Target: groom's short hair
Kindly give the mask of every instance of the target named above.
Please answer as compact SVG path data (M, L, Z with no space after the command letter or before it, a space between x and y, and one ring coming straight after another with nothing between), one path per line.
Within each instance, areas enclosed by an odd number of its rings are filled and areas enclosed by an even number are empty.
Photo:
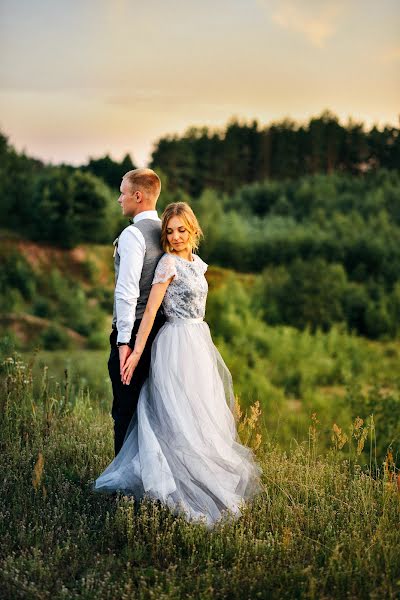
M122 178L129 182L132 188L132 193L138 189L147 196L148 199L155 202L158 198L161 190L161 182L159 177L152 169L146 168L139 168L127 172Z

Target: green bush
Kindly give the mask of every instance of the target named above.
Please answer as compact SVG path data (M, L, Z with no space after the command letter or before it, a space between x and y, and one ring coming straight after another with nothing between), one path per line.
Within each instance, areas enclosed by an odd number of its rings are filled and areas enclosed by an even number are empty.
M88 335L87 345L88 349L95 350L103 350L109 348L109 341L107 336L101 331L93 331Z
M0 271L0 309L6 312L11 312L21 304L21 301L27 302L31 301L35 294L36 288L36 277L31 267L23 255L13 248L11 251L5 253L2 257L2 267Z
M43 318L51 318L54 314L51 302L46 298L42 296L36 296L35 300L32 306L32 311L34 315Z
M63 328L56 324L51 324L48 328L43 331L40 337L40 342L45 350L49 350L68 349L71 344L70 338Z

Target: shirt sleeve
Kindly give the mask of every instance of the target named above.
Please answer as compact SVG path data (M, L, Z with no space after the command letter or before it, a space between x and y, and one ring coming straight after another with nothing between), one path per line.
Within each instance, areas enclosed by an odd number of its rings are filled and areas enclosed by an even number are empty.
M146 247L144 238L141 232L135 227L127 227L120 235L118 243L118 252L120 256L120 261L118 277L116 284L115 291L117 326L118 335L117 338L117 343L128 343L131 338L131 334L135 318L137 300L140 294L139 284L143 267L145 253Z
M177 277L176 263L173 256L166 254L164 254L159 261L157 265L152 283L152 285L159 283L163 283L172 277L178 278Z

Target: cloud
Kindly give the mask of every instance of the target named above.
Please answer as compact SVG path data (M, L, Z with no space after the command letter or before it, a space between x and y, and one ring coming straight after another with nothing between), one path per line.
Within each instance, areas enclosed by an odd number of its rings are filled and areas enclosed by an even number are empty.
M305 2L301 0L279 0L271 3L266 0L257 0L264 8L272 6L272 12L271 17L274 22L282 28L302 34L314 47L324 47L326 40L335 34L338 27L338 23L345 9L345 5L344 0L309 0Z

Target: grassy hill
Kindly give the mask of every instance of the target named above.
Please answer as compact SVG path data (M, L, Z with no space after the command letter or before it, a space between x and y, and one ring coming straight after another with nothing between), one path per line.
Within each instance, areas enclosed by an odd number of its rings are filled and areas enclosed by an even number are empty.
M235 389L244 410L258 400L262 409L263 436L286 447L294 439L307 439L310 414L317 412L323 433L319 442L322 448L330 446L334 423L348 428L357 416L367 421L374 414L379 458L383 460L390 445L395 452L399 449L400 431L399 419L400 401L398 370L400 347L398 341L378 342L351 335L338 325L327 332L295 329L287 326L269 326L258 314L253 300L257 295L258 276L235 273L231 270L210 266L206 274L210 287L206 316L215 342L232 373ZM14 348L32 362L37 382L45 368L56 381L62 382L67 370L71 389L75 394L79 388L89 390L94 400L107 411L111 395L106 364L114 283L112 245L81 245L72 250L61 250L51 246L35 244L3 232L1 250L2 269L0 322L5 333L0 346L0 352L3 357L11 356Z
M294 440L284 451L274 442L256 437L263 427L257 407L238 422L241 438L256 449L256 458L262 468L263 492L245 507L239 520L219 525L212 531L190 524L149 500L140 503L120 494L112 498L91 492L91 484L113 457L111 416L84 389L72 394L67 381L57 388L46 375L37 382L28 363L8 357L0 367L0 467L4 475L0 483L0 586L4 600L44 598L156 599L285 599L398 598L400 593L400 529L400 479L391 454L381 467L372 451L364 466L361 459L363 446L376 435L373 424L354 421L351 432L337 427L329 449L321 454L318 441L323 432L315 415L310 419L307 440ZM347 442L353 449L347 458L343 451Z
M70 348L95 347L103 347L100 336L93 335L107 332L110 326L114 289L113 246L95 245L80 245L70 250L64 250L50 245L38 244L3 231L1 235L1 260L7 273L3 274L1 294L1 326L14 335L16 343L22 348L32 348L36 346L52 349L66 345ZM210 267L207 273L210 290L218 289L234 273L230 270L217 267ZM95 314L97 319L85 328L78 317L78 310L73 310L74 304L79 306L79 311ZM254 276L241 274L234 277L246 286L254 284ZM48 339L45 334L49 327L56 327L59 333L60 341Z
M242 441L253 447L263 471L263 493L245 508L241 519L209 531L188 523L149 501L136 503L126 496L107 497L92 493L91 484L112 458L111 392L106 363L113 288L112 246L84 245L68 251L2 236L1 324L6 333L0 340L0 467L5 475L0 482L0 586L4 599L33 598L185 598L269 598L398 598L400 594L399 530L400 506L400 477L398 468L400 392L398 369L400 353L399 342L375 342L351 335L338 325L326 332L267 325L256 312L252 299L257 292L257 277L210 266L207 273L210 289L206 313L214 340L231 370L238 399L238 427Z

